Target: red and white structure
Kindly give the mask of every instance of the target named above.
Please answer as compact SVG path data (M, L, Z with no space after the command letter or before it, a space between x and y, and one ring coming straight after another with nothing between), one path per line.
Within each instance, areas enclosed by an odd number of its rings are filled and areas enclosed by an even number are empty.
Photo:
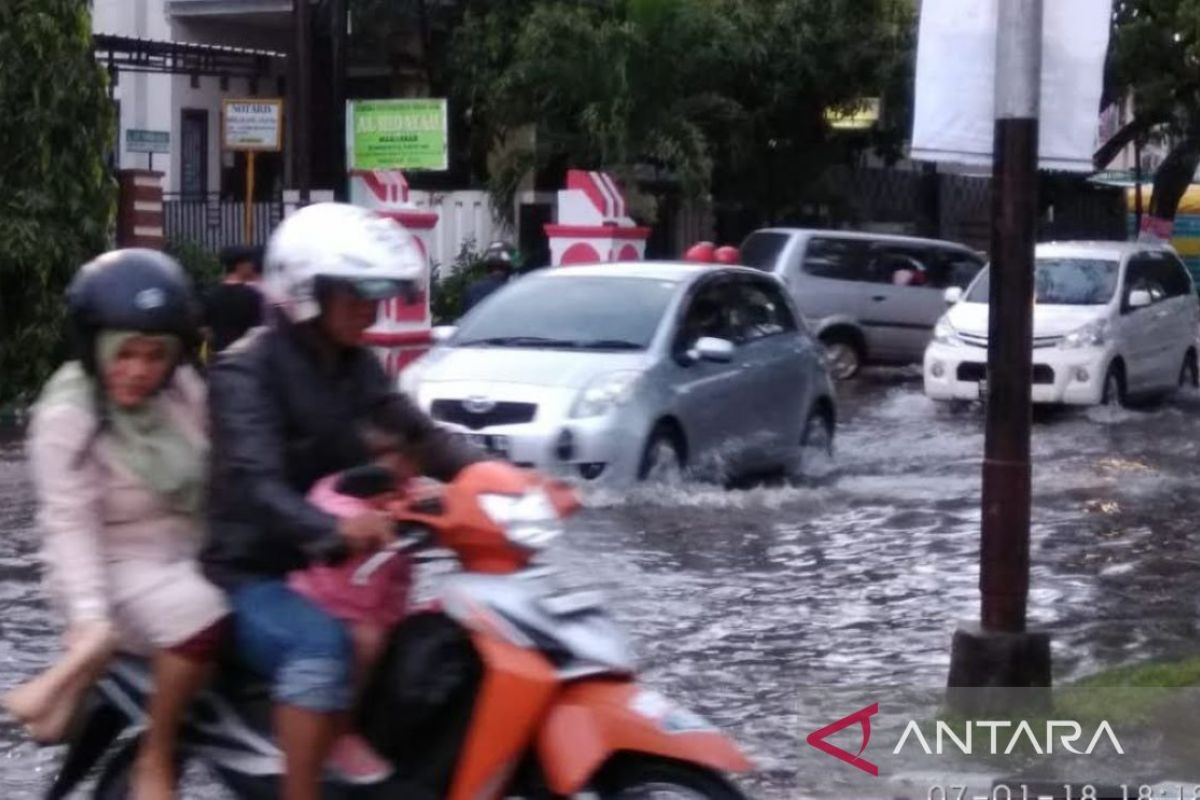
M410 201L409 184L400 170L383 170L369 171L355 170L350 173L350 199L352 203L373 210L398 222L415 237L426 260L426 270L417 302L409 304L403 297L387 301L382 306L378 321L366 334L366 342L375 348L389 375L394 377L407 365L429 349L432 342L429 288L430 278L428 259L432 234L440 218L437 213L417 209Z
M565 266L644 259L646 243L651 228L639 226L629 217L623 193L607 173L569 170L566 188L558 192L557 223L543 226L550 244L552 266Z

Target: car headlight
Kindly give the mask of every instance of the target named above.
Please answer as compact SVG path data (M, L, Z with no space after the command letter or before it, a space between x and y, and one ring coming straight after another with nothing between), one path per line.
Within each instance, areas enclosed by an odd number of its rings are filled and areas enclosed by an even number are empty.
M591 381L578 398L571 412L573 418L593 417L600 416L629 401L632 397L641 372L633 370L627 370L602 375Z
M1110 324L1108 319L1100 319L1087 324L1064 337L1059 346L1064 349L1077 349L1087 347L1101 347L1107 343L1110 332Z
M489 518L504 530L506 536L513 543L532 551L543 549L562 533L562 522L559 514L547 494L542 489L535 489L521 495L485 494L479 496L480 505Z
M957 345L963 343L956 330L949 321L947 317L943 316L937 323L934 329L933 338L934 342L945 345Z

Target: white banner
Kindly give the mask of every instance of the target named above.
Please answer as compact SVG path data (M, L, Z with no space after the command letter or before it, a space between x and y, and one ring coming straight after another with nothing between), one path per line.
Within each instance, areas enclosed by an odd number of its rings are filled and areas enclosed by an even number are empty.
M922 0L918 52L912 158L922 160L991 166L994 129L995 58L998 0ZM1045 0L1044 13L1039 151L1041 168L1090 172L1097 133L1104 64L1109 40L1112 10L1111 0Z

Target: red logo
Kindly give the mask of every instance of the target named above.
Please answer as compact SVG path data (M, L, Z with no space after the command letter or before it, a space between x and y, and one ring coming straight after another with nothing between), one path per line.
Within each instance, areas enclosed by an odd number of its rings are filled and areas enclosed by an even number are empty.
M871 733L870 718L879 712L878 702L845 717L825 727L811 733L806 740L809 745L854 767L878 778L879 770L877 766L861 757L869 744ZM852 754L826 741L828 737L857 723L861 728L863 737L861 746L857 754Z

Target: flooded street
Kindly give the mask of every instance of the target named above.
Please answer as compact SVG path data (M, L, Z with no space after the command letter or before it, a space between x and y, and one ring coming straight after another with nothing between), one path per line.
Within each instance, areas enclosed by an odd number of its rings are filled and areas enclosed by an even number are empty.
M843 388L836 472L817 486L725 492L714 489L647 490L632 497L595 493L560 556L610 588L617 614L634 635L648 683L690 706L736 736L762 768L746 785L758 798L797 798L818 784L821 776L798 774L796 756L807 732L853 710L837 700L873 685L939 686L946 681L951 636L958 622L978 617L979 464L983 445L983 416L979 409L952 412L927 402L913 373L884 372ZM1195 653L1200 647L1197 588L1200 584L1200 496L1195 492L1200 435L1200 404L1188 398L1137 411L1096 410L1039 415L1034 431L1033 624L1053 634L1055 681L1069 680L1116 664ZM31 500L18 442L0 446L0 659L5 689L44 665L56 649L53 625L38 588ZM37 797L57 754L32 747L7 726L0 733L0 785L11 800ZM219 797L213 789L197 789L187 797Z

